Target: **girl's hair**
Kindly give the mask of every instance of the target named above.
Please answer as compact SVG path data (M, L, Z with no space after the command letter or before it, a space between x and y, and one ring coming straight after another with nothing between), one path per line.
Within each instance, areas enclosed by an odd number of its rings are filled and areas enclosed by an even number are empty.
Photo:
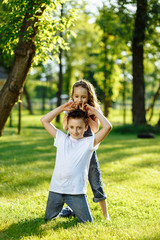
M85 124L85 126L88 126L89 116L88 118L88 113L83 111L84 110L79 109L75 109L77 110L74 110L70 112L69 113L67 117L67 125L70 119L83 119L83 120Z
M99 104L95 91L94 86L88 81L83 79L78 81L73 85L71 97L73 98L74 90L75 87L79 87L80 86L86 89L87 89L88 95L88 101L87 103L92 106L97 108L99 105Z

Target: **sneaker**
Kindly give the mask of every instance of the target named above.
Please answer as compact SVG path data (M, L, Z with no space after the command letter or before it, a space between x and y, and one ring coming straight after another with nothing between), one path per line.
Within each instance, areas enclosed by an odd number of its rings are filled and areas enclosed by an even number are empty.
M75 216L75 215L72 209L68 206L65 206L67 207L63 208L59 215L59 217L68 217Z

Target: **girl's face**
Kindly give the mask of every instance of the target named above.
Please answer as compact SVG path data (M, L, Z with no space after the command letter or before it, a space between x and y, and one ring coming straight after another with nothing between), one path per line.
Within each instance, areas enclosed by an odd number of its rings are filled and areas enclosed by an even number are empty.
M76 87L74 87L73 95L72 97L74 102L77 103L83 103L81 102L86 103L88 102L88 93L87 89L80 86Z

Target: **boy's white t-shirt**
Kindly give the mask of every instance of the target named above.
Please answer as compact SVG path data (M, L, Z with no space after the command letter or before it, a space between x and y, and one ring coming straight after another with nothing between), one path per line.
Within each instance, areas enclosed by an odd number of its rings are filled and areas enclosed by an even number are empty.
M57 150L55 166L51 181L50 187L49 191L51 191L63 194L70 194L74 195L79 194L86 194L87 187L88 181L88 171L91 157L93 153L99 146L94 147L94 137L96 136L91 136L87 137L77 140L57 129L56 137L54 142L54 146L56 146Z

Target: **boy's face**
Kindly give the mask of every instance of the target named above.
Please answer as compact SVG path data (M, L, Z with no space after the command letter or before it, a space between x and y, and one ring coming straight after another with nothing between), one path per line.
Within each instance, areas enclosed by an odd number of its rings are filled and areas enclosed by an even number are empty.
M86 130L87 130L87 126L85 126L85 123L83 119L75 118L77 119L70 118L68 124L68 130L72 138L77 139L77 140L83 138L83 135Z

